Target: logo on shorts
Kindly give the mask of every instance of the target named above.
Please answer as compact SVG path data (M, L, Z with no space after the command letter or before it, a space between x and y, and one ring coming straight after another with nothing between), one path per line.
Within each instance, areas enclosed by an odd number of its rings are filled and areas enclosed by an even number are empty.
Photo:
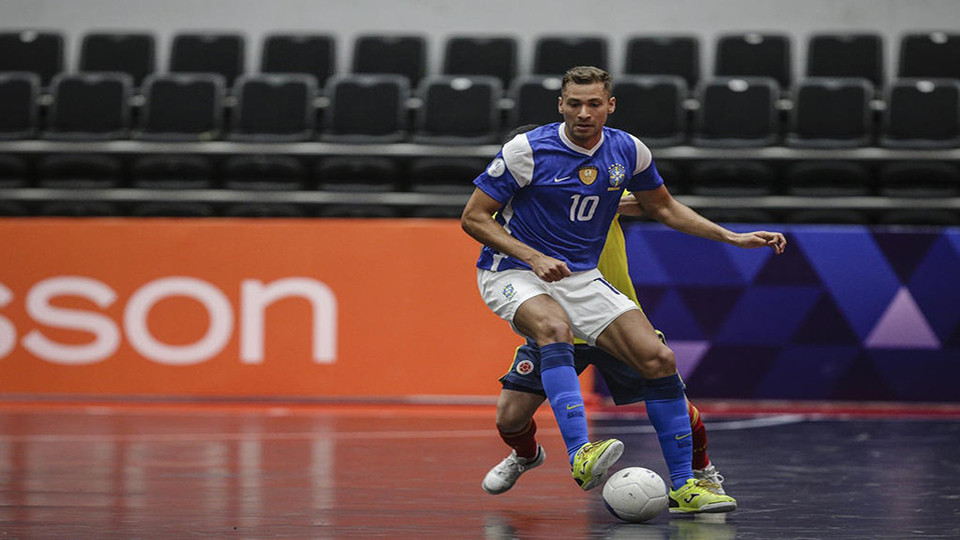
M506 299L511 300L515 296L516 292L512 284L508 284L504 287L502 292Z
M515 370L518 374L523 375L528 375L532 373L534 369L534 365L532 361L528 360L523 360L516 364Z
M608 168L608 173L610 177L608 191L616 190L620 189L625 179L626 169L621 163L615 163Z

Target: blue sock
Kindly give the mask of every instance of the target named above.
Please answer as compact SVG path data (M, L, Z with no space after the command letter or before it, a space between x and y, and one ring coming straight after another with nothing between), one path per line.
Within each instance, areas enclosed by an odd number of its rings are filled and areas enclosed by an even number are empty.
M683 485L688 479L693 477L692 466L692 433L683 384L678 374L665 377L645 380L644 394L648 416L657 433L662 452L669 470L672 485L676 488Z
M574 455L580 447L589 442L587 425L583 400L577 375L574 367L573 344L560 342L548 344L540 347L541 357L541 381L566 445L569 459L572 465Z

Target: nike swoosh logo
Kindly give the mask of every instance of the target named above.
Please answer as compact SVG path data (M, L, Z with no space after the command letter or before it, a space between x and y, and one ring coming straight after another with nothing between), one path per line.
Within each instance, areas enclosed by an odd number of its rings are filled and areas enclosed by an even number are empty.
M583 407L583 405L581 404L577 404L575 405L566 405L566 409L569 410L571 410L579 407Z
M690 437L692 434L692 432L681 436L682 435L675 435L675 439L677 440L681 440L685 438Z
M568 176L565 176L567 177L557 178L556 177L552 180L555 182L561 182L570 178L572 177Z

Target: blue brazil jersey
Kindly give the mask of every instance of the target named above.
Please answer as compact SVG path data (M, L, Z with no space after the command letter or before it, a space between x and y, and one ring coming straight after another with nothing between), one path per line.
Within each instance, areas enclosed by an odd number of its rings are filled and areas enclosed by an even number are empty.
M502 204L495 218L510 235L536 250L565 262L572 272L595 269L623 191L640 191L658 188L663 182L654 165L650 151L640 140L625 132L604 126L600 142L591 150L578 147L565 135L563 123L552 123L519 135L506 143L493 161L473 182L479 189ZM515 268L530 268L526 263L485 246L477 263L479 268L497 271Z

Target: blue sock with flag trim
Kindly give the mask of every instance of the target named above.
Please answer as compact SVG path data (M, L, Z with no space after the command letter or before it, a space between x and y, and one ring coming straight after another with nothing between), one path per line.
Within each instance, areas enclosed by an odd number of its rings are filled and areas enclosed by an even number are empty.
M572 344L562 342L548 344L540 347L541 357L541 381L566 445L569 459L572 465L574 455L580 447L589 442L584 404L576 371L574 367L574 348Z

